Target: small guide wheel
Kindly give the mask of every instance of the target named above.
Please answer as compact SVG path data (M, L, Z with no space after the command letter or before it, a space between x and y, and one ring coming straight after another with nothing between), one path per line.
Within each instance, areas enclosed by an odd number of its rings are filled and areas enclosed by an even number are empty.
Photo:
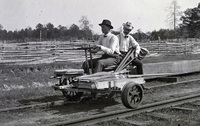
M68 101L78 101L76 102L81 101L81 98L83 94L83 92L77 92L65 91L63 90L62 92L64 96L65 96Z
M124 106L128 108L136 108L141 104L143 97L144 94L142 86L139 84L134 83L136 82L129 82L125 84L122 90L121 99Z

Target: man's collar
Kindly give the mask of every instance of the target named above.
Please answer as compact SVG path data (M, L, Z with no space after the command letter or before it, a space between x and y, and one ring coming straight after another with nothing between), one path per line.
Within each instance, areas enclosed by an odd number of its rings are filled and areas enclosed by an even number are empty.
M122 32L121 32L123 37L126 38L128 38L129 34L127 35L126 35Z
M109 31L108 33L103 35L105 37L109 36L111 33Z

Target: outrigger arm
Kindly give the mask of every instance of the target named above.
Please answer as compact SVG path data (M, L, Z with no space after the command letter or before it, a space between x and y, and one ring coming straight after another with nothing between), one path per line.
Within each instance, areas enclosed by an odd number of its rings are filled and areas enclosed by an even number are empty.
M135 59L135 54L134 56L135 52L135 48L130 48L127 53L118 66L115 71L115 72L119 72L125 68Z

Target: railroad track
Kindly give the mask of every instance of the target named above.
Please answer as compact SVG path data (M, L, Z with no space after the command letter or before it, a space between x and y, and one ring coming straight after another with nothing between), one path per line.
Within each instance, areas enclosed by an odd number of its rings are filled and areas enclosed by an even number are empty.
M159 109L175 106L183 104L189 102L193 102L199 100L200 100L200 92L199 94L177 98L169 100L153 103L151 104L143 105L136 109L128 109L116 111L110 112L103 114L94 115L92 116L79 119L77 119L70 121L63 121L50 124L47 125L52 126L57 126L68 125L72 126L83 125L91 125L105 121L109 121L115 119L119 120L119 119L132 116L137 114L145 112L150 112Z
M50 107L61 106L67 103L69 103L63 100L59 100L57 101L53 101L42 103L27 105L16 107L1 109L0 108L0 112L13 111L26 109L35 108L46 108ZM164 87L175 85L179 85L187 83L192 83L200 81L200 79L192 79L192 80L177 82L171 83L160 85L153 86L147 87L148 88L146 89L151 91L152 89Z
M59 100L57 101L53 101L42 103L27 105L15 107L10 108L0 109L0 112L12 111L19 110L27 109L32 108L46 108L50 107L61 106L67 103L67 102L63 100ZM148 88L146 89L151 91L152 89L165 87L175 85L179 85L189 83L194 83L200 81L200 79L194 79L185 81L171 83L160 85L146 87Z
M87 117L76 118L76 120L69 119L65 119L66 116L56 117L54 118L58 118L59 121L55 120L55 121L51 119L51 121L47 121L46 119L42 125L53 125L51 126L58 125L82 125L86 124L87 125L91 125L103 122L107 122L115 120L116 122L116 120L120 122L120 121L124 120L124 118L146 112L152 112L152 111L160 109L178 105L188 102L192 102L200 99L200 94L195 94L197 95L192 94L194 95L182 97L164 101L161 101L153 103L144 103L144 105L142 105L137 109L129 109L123 108L118 111L110 111L105 113L97 112L96 115L94 114L87 115ZM8 113L7 112L7 111L11 112L17 110L18 112L24 109L35 108L46 108L50 107L58 106L58 108L62 107L65 103L64 100L60 100L58 101L48 102L46 103L36 104L24 106L17 107L5 109L0 110L0 112ZM170 89L171 88L170 86L178 87L179 85L181 86L188 83L188 85L191 84L199 83L200 81L200 79L194 79L190 80L184 81L179 82L163 84L164 85L152 86L147 87L151 90L155 89L164 88L166 87ZM71 109L67 107L66 107L62 109ZM148 92L146 96L148 97ZM57 107L54 109L55 111ZM48 122L45 123L45 121L46 121ZM63 110L66 111L68 110Z

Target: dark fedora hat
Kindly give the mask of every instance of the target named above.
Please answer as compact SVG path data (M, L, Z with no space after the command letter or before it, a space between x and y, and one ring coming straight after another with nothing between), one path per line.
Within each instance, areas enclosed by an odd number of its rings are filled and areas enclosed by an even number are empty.
M103 25L109 26L112 30L113 28L113 26L112 26L110 21L106 19L104 19L100 25L99 23L100 26Z

